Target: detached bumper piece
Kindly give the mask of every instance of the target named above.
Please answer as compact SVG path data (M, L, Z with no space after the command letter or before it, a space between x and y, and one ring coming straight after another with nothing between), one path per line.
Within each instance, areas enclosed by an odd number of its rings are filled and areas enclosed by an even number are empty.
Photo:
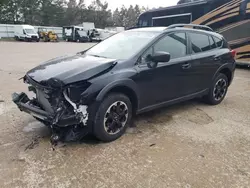
M13 93L12 95L12 99L13 101L18 107L21 111L28 113L37 118L45 121L49 121L52 117L50 114L43 110L39 107L33 104L32 103L32 102L25 93L21 92L23 93L17 94L19 93Z
M29 99L29 97L23 92L19 94L18 93L14 93L12 94L12 98L13 102L17 105L20 110L27 113L31 115L42 122L48 126L52 129L51 144L55 145L60 141L70 142L71 141L76 141L82 139L85 135L89 133L88 126L83 126L82 124L83 120L81 114L65 115L64 114L59 112L55 113L49 113L42 109L35 99Z
M20 110L29 114L38 119L51 124L52 125L54 124L59 127L66 127L72 125L80 124L81 122L81 117L77 117L76 115L64 116L62 116L59 120L57 116L57 114L49 113L45 111L37 104L35 100L30 100L26 94L22 92L23 93L17 94L19 93L14 93L12 94L12 98L13 102L17 105ZM56 123L55 120L55 119L58 119Z

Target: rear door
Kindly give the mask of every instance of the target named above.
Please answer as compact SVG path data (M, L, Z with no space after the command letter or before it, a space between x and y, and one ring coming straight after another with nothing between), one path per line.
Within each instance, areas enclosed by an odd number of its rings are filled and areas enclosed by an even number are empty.
M209 35L204 33L193 31L188 33L190 44L190 51L192 60L191 67L193 67L186 72L193 76L189 78L189 83L190 89L186 89L188 95L189 94L201 91L210 87L211 82L214 74L218 67L219 63L219 62L216 58L216 53L217 47L215 43L213 38Z

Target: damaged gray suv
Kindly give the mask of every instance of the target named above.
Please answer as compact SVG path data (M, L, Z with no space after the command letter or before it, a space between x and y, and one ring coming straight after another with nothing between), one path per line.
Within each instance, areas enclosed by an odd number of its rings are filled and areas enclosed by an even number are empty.
M213 105L219 104L225 97L229 86L233 79L235 67L235 51L231 50L223 37L205 26L192 26L192 28L184 28L185 25L173 25L167 28L145 28L129 30L115 35L87 50L76 54L53 59L31 70L24 76L23 81L29 85L29 91L34 92L35 96L30 98L24 93L16 93L12 95L13 100L21 111L28 113L52 129L52 141L74 141L83 138L86 134L91 133L101 140L107 142L115 140L123 135L130 122L133 115L201 96L207 102Z

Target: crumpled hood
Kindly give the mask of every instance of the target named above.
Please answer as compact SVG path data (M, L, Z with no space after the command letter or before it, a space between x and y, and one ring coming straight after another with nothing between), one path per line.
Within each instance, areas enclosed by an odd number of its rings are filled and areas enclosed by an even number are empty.
M27 75L37 82L47 81L51 78L55 78L61 80L64 84L68 84L80 81L86 80L114 66L114 64L115 60L113 59L104 58L91 56L87 55L77 54L76 55L66 56L53 59L42 64L34 68L27 73Z

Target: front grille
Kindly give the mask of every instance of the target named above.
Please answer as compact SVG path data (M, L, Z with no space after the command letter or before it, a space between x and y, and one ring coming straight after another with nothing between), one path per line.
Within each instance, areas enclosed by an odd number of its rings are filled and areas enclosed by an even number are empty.
M37 39L37 36L32 36L32 39Z
M52 113L54 113L63 97L63 95L61 89L54 89L50 87L49 87L47 82L37 82L31 78L27 75L26 75L24 79L25 83L26 83L30 84L34 89L35 87L36 93L37 101L45 111Z

